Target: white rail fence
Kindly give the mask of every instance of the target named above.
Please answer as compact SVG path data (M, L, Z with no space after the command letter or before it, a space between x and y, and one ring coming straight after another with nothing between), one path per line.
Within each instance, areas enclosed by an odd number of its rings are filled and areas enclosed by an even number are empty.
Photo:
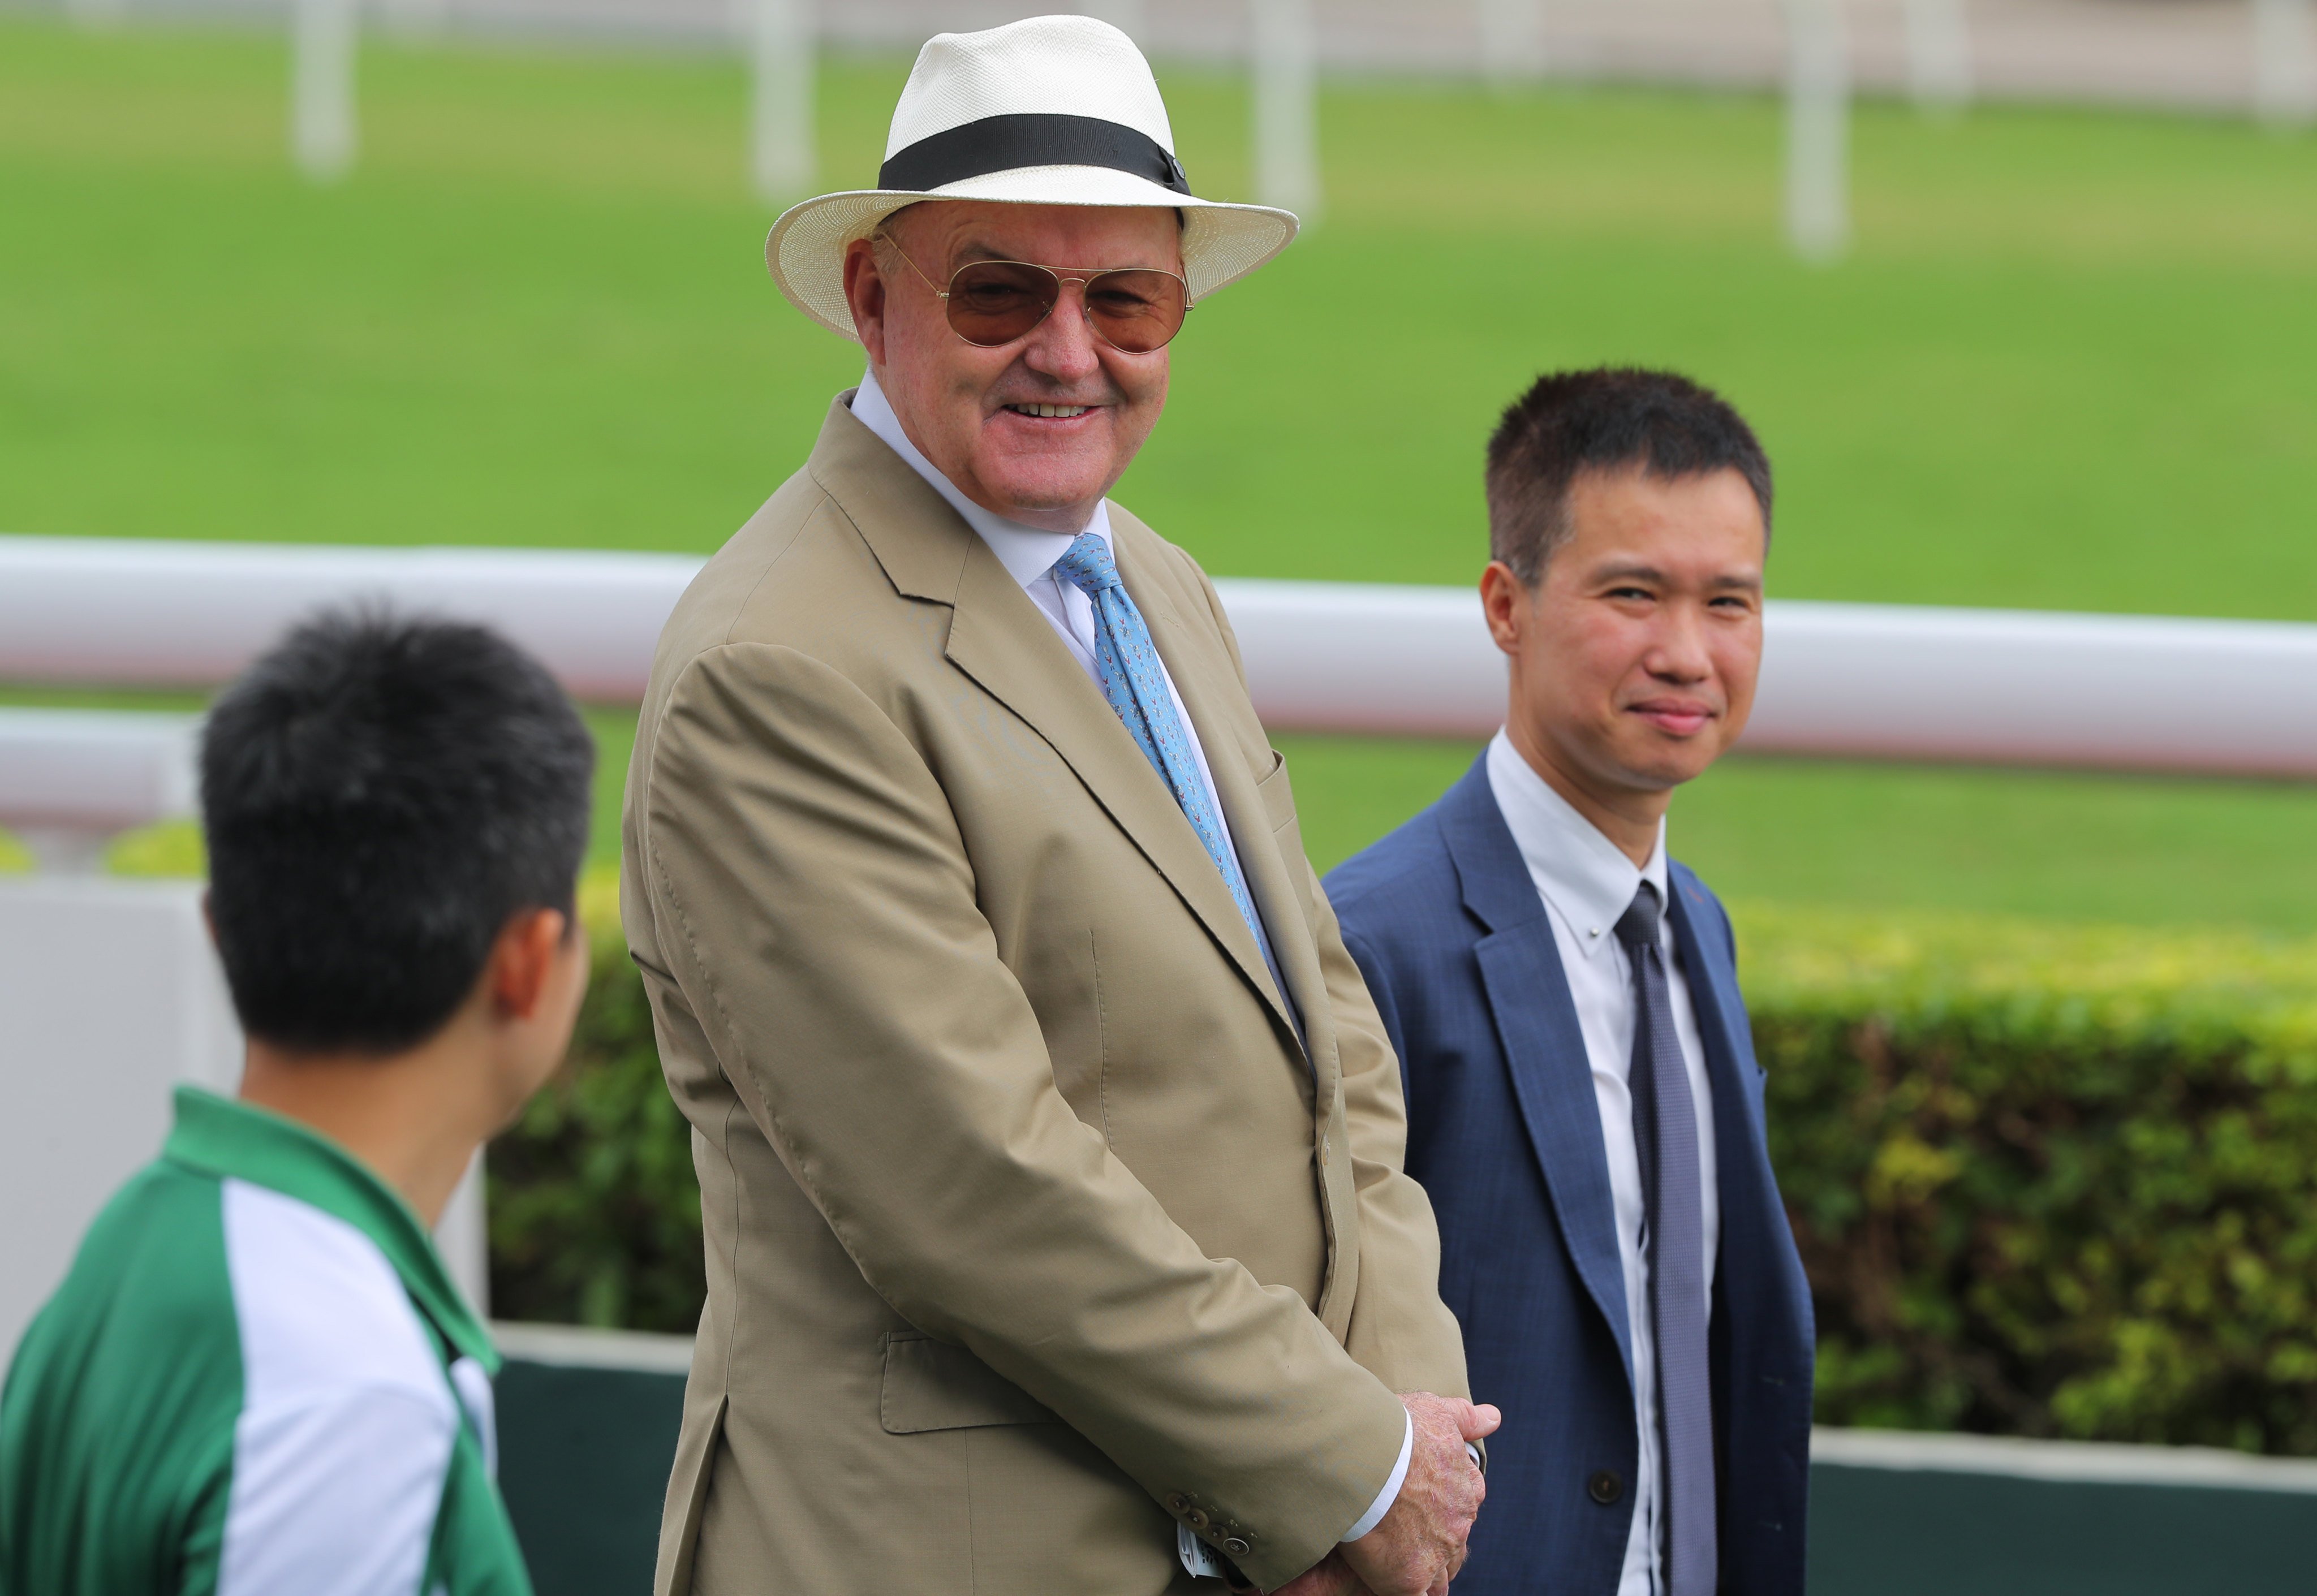
M1760 698L1742 746L1752 753L2317 779L2317 625L1772 601ZM209 689L226 682L294 620L328 604L374 602L488 621L536 653L580 699L630 703L641 697L660 626L701 562L676 555L455 548L361 548L0 537L0 683ZM1218 583L1240 641L1257 709L1275 730L1480 737L1500 721L1505 674L1472 591L1229 578ZM183 808L191 789L159 769L183 745L181 727L17 712L0 718L0 823L45 833Z
M1252 164L1257 197L1318 219L1323 199L1317 82L1322 67L1467 72L1499 89L1518 88L1574 60L1575 76L1730 85L1780 84L1789 99L1785 209L1790 244L1804 261L1831 263L1848 243L1848 107L1853 80L1904 91L1930 113L1955 114L1990 88L2022 98L2080 98L2243 111L2283 130L2317 125L2317 0L2238 0L2237 4L2156 8L2155 18L2082 0L1982 0L1976 18L1964 0L1657 0L1651 4L1496 0L1319 12L1312 0L1218 0L1167 8L1160 37L1142 0L1099 0L1076 8L1109 18L1149 47L1247 62L1253 84ZM939 28L982 27L1024 9L918 0L833 5L819 0L375 0L371 9L398 32L425 36L455 22L482 30L686 40L738 48L752 78L747 161L761 197L785 204L818 187L812 102L821 43L914 45ZM292 47L291 149L297 168L317 182L336 182L353 168L360 142L357 68L362 0L139 0L137 9L159 15L287 11ZM130 14L131 0L66 0L83 22L112 26Z

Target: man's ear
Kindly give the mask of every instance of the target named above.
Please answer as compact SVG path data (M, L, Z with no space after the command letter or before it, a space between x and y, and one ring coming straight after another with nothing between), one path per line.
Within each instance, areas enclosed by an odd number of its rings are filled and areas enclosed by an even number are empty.
M845 290L857 334L872 363L881 367L885 364L885 345L883 324L886 302L886 285L876 262L872 240L857 238L848 245L843 266Z
M1517 655L1523 644L1525 624L1536 596L1503 561L1491 561L1482 574L1480 587L1485 617L1493 639L1500 650L1509 655Z
M571 928L571 917L554 908L536 908L517 912L502 929L490 955L488 977L494 1010L501 1019L519 1021L532 1019L547 992L558 954Z

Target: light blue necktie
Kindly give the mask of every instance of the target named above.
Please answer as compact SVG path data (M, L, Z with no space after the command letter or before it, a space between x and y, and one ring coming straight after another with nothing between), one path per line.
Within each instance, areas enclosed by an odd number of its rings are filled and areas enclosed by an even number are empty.
M1140 748L1168 787L1224 880L1260 948L1264 941L1248 890L1195 758L1146 624L1123 586L1106 541L1091 532L1080 535L1053 567L1059 575L1087 593L1093 605L1098 672L1105 694Z

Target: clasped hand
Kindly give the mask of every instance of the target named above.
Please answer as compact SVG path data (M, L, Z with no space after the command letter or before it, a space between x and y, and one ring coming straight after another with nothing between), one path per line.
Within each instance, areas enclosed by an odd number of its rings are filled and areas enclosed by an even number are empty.
M1400 1395L1412 1421L1414 1436L1409 1466L1398 1497L1374 1529L1356 1541L1344 1543L1317 1565L1274 1592L1271 1596L1447 1596L1450 1582L1465 1561L1467 1538L1485 1494L1484 1478L1467 1450L1467 1442L1480 1440L1498 1430L1502 1419L1497 1408L1423 1392Z

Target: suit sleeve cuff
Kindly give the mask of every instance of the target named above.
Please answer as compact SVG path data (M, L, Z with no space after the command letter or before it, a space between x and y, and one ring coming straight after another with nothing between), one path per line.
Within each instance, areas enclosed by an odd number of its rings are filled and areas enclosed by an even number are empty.
M1340 1538L1346 1542L1358 1540L1372 1531L1390 1510L1402 1489L1412 1458L1413 1426L1411 1414L1408 1419L1403 1441L1396 1464L1378 1495L1367 1511Z

